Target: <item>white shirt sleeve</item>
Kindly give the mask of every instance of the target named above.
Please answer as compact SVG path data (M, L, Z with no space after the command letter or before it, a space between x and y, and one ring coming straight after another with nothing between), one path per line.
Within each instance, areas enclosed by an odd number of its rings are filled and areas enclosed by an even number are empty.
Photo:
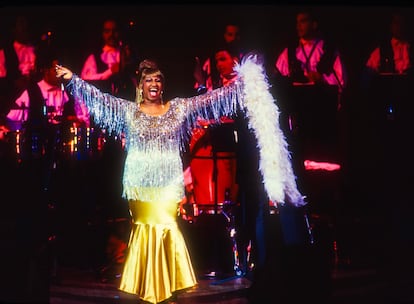
M333 65L333 71L335 72L328 74L323 74L324 79L327 84L331 85L335 85L339 87L344 88L346 85L347 76L345 70L345 68L341 59L339 55L338 54L335 58Z
M27 121L28 117L29 98L28 91L26 90L16 99L15 104L19 107L26 107L26 109L11 109L7 115L7 118L13 121Z
M276 68L282 76L289 76L289 72L288 55L288 50L289 49L285 48L276 60L275 65Z
M380 50L377 46L371 53L366 63L366 67L373 69L375 71L379 71L380 63Z
M81 78L85 80L105 80L109 78L112 74L112 72L110 68L109 68L102 73L98 73L97 70L97 66L96 62L95 57L92 53L91 55L89 55L85 62L81 72Z
M4 49L0 49L0 78L2 78L6 77L7 73L5 58Z

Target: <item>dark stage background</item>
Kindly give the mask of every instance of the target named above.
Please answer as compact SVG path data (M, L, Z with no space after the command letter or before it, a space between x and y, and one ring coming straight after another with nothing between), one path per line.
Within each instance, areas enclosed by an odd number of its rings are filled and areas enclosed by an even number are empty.
M267 65L271 66L289 38L296 37L295 24L295 14L300 6L283 4L279 5L235 5L225 4L221 5L191 4L129 5L124 4L116 5L80 5L75 3L74 5L5 5L0 10L2 37L6 37L10 32L15 16L19 14L25 15L29 18L34 42L40 42L41 36L49 31L53 32L49 41L57 47L62 49L66 65L76 72L80 72L81 66L89 48L100 41L100 32L103 19L110 16L118 18L123 22L124 32L138 52L140 58L153 57L159 60L168 78L166 94L173 97L192 94L192 72L195 56L202 56L222 34L223 25L228 21L234 20L242 26L242 37L247 49L255 49L265 54ZM320 25L324 33L335 39L341 49L349 70L351 80L359 71L376 42L388 29L388 16L391 11L398 10L407 15L410 23L413 19L414 7L410 6L370 5L312 5L320 20ZM131 20L135 22L134 27L127 24Z
M406 233L412 208L410 182L414 180L411 161L410 138L413 128L407 120L396 126L377 102L361 92L360 83L361 71L370 53L378 41L388 31L389 13L399 11L406 15L412 30L414 19L414 6L367 5L363 6L333 5L313 5L314 10L319 14L322 31L337 42L348 70L349 83L344 96L343 123L344 139L341 178L342 195L339 206L335 206L346 255L352 256L356 251L382 256L388 245L395 244L402 247L413 242L413 234ZM213 5L179 4L99 6L72 4L65 5L0 5L0 41L10 35L15 17L21 14L29 17L34 43L43 43L41 37L51 30L49 43L61 51L63 64L79 74L90 47L100 43L102 22L107 16L120 19L130 42L136 50L140 60L150 57L158 60L166 76L166 98L193 95L193 70L196 56L204 57L222 33L223 25L233 19L242 26L242 38L246 49L255 49L264 55L265 64L270 72L277 57L290 38L296 37L295 16L299 5ZM57 171L50 185L52 190L46 193L39 187L37 177L44 173L37 167L21 168L22 172L15 176L6 174L13 171L15 166L2 159L2 184L0 200L4 206L1 218L2 248L3 254L0 265L6 284L0 285L0 300L34 297L36 289L40 300L47 294L49 269L45 268L52 260L58 250L59 263L84 267L97 267L107 244L101 228L108 229L96 208L106 206L110 212L113 207L99 201L105 198L116 204L122 159L102 175L100 160L85 163L81 162L70 163L68 171ZM316 187L330 187L338 177L315 173L313 181ZM55 243L49 248L44 236L54 235L55 231L62 242ZM102 189L111 184L116 186L112 196L106 196ZM122 210L114 210L125 216L126 205L121 202ZM50 209L49 203L56 204L58 210ZM127 25L130 20L136 23L132 28Z

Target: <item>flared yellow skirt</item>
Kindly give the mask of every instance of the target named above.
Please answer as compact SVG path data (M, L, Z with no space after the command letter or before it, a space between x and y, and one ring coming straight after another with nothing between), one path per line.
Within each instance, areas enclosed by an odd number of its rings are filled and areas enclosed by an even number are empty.
M171 297L174 292L195 286L197 283L193 267L185 241L181 232L177 224L177 202L164 202L150 203L130 200L129 205L133 223L128 245L128 250L120 284L119 289L125 292L138 295L139 299L152 303L159 303Z

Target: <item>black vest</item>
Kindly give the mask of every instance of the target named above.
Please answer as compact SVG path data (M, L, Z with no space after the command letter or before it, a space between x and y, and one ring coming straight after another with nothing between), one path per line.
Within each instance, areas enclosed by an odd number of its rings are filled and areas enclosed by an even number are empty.
M118 73L110 76L107 80L99 80L87 81L89 82L97 87L102 91L131 101L135 100L135 84L133 80L135 70L129 65L122 70ZM108 69L107 64L102 61L101 57L102 49L98 49L92 54L95 58L98 73L102 73Z
M394 54L391 43L390 39L386 39L381 42L379 47L380 53L380 63L379 72L382 73L395 73Z
M304 75L304 71L302 68L301 63L296 57L296 49L298 46L297 42L291 43L288 47L288 62L289 70L291 77L290 77L293 82L307 82L307 78ZM317 71L322 74L328 74L333 72L333 65L335 57L335 50L331 43L324 40L323 48L324 52L320 60L317 64Z
M0 47L1 48L3 47L5 58L5 65L7 72L6 77L0 79L0 103L1 101L0 110L3 113L7 113L13 104L15 99L22 93L25 88L19 85L18 80L23 77L20 72L19 67L18 58L13 46L13 42L9 42Z
M115 77L113 74L112 76L105 80L88 80L88 82L92 84L98 88L103 92L107 93L114 94ZM101 57L102 49L98 49L93 52L94 59L95 58L97 69L97 73L102 73L108 69L108 68L107 64L102 61Z
M30 82L27 88L27 90L29 97L29 112L28 116L27 127L35 129L40 128L45 126L47 122L47 117L45 111L45 100L42 93L40 88L37 83Z

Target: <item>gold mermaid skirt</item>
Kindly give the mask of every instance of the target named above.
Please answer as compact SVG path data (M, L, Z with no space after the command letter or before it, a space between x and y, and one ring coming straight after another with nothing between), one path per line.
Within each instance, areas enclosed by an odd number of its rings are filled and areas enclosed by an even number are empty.
M158 303L171 297L173 292L189 288L195 286L197 283L193 267L185 241L182 234L177 225L177 201L151 203L131 200L129 206L133 221L131 232L128 245L128 251L125 262L119 289L125 292L138 295L141 300L153 303Z

